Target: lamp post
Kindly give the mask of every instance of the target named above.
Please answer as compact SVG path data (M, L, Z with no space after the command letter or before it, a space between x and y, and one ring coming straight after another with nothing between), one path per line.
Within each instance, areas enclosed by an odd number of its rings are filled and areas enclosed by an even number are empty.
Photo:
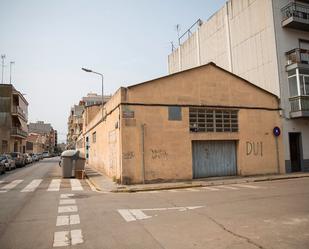
M90 69L84 68L82 68L82 70L89 73L93 73L101 76L102 84L102 120L104 120L103 106L104 104L104 86L103 81L104 79L103 74L96 72Z

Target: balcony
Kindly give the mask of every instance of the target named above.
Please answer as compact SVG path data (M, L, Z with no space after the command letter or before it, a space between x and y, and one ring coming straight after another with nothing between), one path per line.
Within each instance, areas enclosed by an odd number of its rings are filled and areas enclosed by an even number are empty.
M292 70L296 68L300 68L309 69L309 50L305 49L296 48L287 52L286 53L287 60L286 71L288 71Z
M13 127L11 130L11 136L14 136L22 138L26 138L28 135L29 134L25 131L17 127Z
M291 118L309 117L309 96L297 96L289 98L289 99L291 107L291 112L290 114Z
M291 2L281 9L282 17L282 27L297 29L305 31L309 31L309 6L303 4L292 2Z
M12 108L12 113L13 115L17 115L21 116L27 123L27 117L28 119L27 115L21 107L14 105Z

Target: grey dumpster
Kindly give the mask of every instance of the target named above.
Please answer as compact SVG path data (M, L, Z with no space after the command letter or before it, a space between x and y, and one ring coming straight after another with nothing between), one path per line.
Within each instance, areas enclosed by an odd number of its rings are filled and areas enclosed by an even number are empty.
M67 150L61 153L61 161L60 165L62 168L62 177L65 178L70 178L75 176L74 167L74 162L79 156L79 151L77 150Z

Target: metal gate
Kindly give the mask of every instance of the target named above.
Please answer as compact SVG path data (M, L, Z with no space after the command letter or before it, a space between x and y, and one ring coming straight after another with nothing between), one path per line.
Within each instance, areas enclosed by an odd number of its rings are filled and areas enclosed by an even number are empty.
M193 178L200 178L214 176L229 176L236 175L237 171L236 160L236 150L235 141L192 141L193 171Z

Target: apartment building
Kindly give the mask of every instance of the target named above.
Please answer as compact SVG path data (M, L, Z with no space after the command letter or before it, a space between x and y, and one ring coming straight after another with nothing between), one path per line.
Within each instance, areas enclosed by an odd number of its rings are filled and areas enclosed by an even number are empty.
M277 96L217 66L213 62L205 65L127 87L120 88L104 106L103 113L103 119L101 110L88 110L88 119L79 138L81 151L85 151L88 164L112 178L124 184L182 180L216 176L225 176L285 173L282 137L273 136L273 127L281 128L281 120L279 112L279 101Z
M89 93L84 97L80 100L78 105L74 105L71 109L70 114L68 118L68 123L67 144L67 148L73 149L80 146L77 146L77 142L78 138L82 132L84 124L84 120L89 120L88 115L89 112L90 117L91 116L93 112L94 109L98 110L100 105L102 105L102 95L99 95L95 93ZM104 103L106 103L111 97L110 95L104 95ZM88 112L85 112L85 115L88 117L83 117L84 110L85 110L88 109L92 111ZM81 143L81 141L78 142Z
M197 23L195 31L189 29L180 39L180 46L168 56L168 66L170 74L208 63L212 61L221 67L280 97L281 117L283 121L283 134L286 172L309 171L309 1L277 0L228 0L226 4L206 21Z
M44 146L46 146L47 136L36 133L29 133L29 134L26 140L26 153L42 153L47 150L49 150Z
M29 129L29 133L36 133L46 137L45 146L46 151L53 152L55 152L55 148L57 147L57 131L54 129L50 123L44 123L44 121L38 121L35 123L29 123L28 127Z
M4 153L13 152L20 152L25 153L26 149L26 139L28 135L27 120L28 122L28 103L23 95L10 84L0 84L0 148L0 154Z

